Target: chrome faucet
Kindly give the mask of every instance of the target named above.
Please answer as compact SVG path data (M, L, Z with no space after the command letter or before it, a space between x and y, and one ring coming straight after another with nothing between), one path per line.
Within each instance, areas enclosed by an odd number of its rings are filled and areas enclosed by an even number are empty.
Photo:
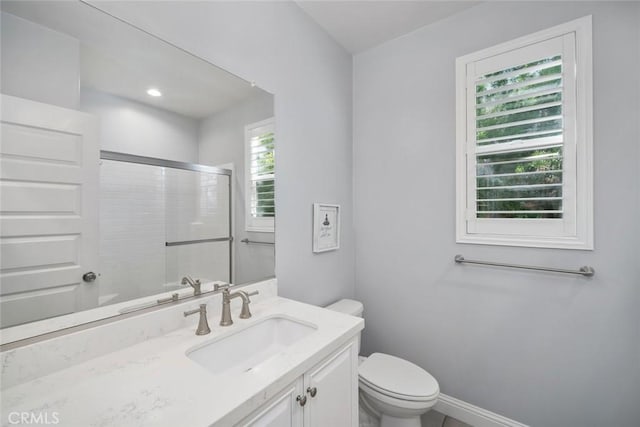
M197 295L196 296L201 294L201 283L199 279L194 280L191 276L187 275L187 276L183 277L181 283L183 285L185 285L189 284L194 290L194 295Z
M198 313L200 314L199 321L196 331L196 335L205 335L211 332L208 322L207 317L206 304L200 304L199 308L188 311L186 311L183 313L185 317Z
M249 297L258 294L258 291L248 293L244 291L238 291L231 293L228 284L220 285L214 285L214 290L222 290L222 314L220 324L222 326L229 326L233 324L233 321L231 317L230 304L232 299L238 297L242 298L242 308L239 317L242 319L247 319L252 316L249 308L249 304L251 301Z

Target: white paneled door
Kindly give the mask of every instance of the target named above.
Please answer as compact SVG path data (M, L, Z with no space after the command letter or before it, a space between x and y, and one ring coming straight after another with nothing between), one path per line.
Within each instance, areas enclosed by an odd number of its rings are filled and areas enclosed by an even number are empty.
M65 314L98 306L98 279L91 281L92 272L98 275L98 176L99 148L97 136L97 119L85 113L14 97L2 95L0 116L1 128L0 153L0 325L4 327Z

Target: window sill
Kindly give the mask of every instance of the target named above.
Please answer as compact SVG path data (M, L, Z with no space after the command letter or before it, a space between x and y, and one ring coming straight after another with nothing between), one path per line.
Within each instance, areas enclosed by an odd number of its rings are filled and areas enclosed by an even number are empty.
M560 249L587 250L594 250L593 241L586 241L573 237L568 238L552 237L518 236L513 236L499 235L493 236L481 235L483 236L465 234L456 238L456 243L506 246Z
M250 232L270 233L274 233L275 231L273 227L267 227L263 228L259 227L247 227L246 226L245 231Z

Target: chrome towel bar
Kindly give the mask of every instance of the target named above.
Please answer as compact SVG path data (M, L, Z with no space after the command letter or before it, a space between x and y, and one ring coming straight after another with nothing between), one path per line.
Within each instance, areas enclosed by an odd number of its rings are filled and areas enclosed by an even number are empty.
M589 278L595 274L595 270L589 266L584 266L577 270L573 270L553 268L545 267L500 263L465 259L462 255L455 255L454 261L458 264L462 264L464 263L493 266L513 268L533 270L554 272L570 274L578 274Z
M212 242L222 242L231 241L234 239L231 237L222 237L220 238L215 238L203 239L183 241L167 242L165 242L165 246L169 247L172 246L188 245Z
M240 241L246 244L256 244L269 245L273 245L276 244L272 242L256 241L249 240L250 239L246 238Z

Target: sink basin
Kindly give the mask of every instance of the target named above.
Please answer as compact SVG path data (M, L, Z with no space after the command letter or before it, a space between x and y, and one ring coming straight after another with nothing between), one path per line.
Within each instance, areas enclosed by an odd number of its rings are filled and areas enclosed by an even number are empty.
M279 353L289 346L315 331L317 327L288 318L279 316L267 318L247 328L238 331L230 335L187 351L187 357L199 364L214 374L224 374L250 371L267 359Z

